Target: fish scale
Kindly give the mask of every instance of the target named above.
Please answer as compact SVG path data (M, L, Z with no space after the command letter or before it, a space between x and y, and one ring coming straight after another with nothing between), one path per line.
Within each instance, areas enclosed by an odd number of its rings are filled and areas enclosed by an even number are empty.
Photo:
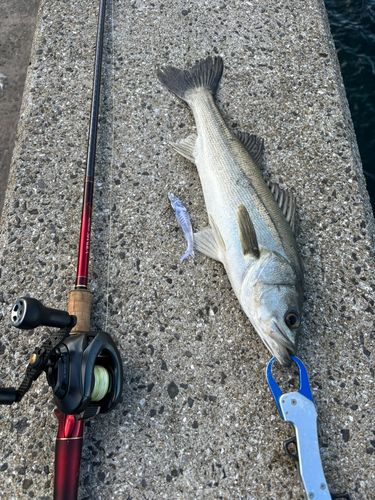
M287 252L277 230L273 234L270 227L273 223L267 211L261 212L264 205L261 201L257 203L257 198L262 195L268 198L267 202L276 206L276 218L279 223L284 224L285 229L290 231L290 228L275 202L255 164L253 182L243 175L243 170L240 165L241 161L251 161L251 158L246 158L242 151L243 147L239 142L228 130L220 115L216 110L216 106L212 110L218 121L222 122L221 127L212 126L214 120L206 118L208 112L206 102L213 97L209 94L201 92L199 96L192 102L191 107L196 121L198 133L196 164L199 172L204 193L208 213L217 212L217 195L221 194L220 199L226 198L232 206L233 210L225 212L226 216L235 215L236 204L241 203L247 207L251 213L259 240L266 245L270 242L273 248L286 256ZM225 151L220 145L220 133L230 138L231 143ZM213 193L212 186L207 190L206 185L211 183L220 176L220 181L215 182L221 189L221 193ZM200 127L211 140L207 140L202 147L199 142ZM247 189L239 189L237 179L242 179L242 182L247 184ZM249 191L253 189L253 198ZM257 182L256 176L259 176L259 182ZM253 185L258 183L258 189ZM268 219L264 224L264 217ZM236 157L241 160L236 162ZM252 208L256 205L256 211ZM207 192L211 197L206 196ZM203 126L207 122L207 127ZM215 142L211 139L215 138Z

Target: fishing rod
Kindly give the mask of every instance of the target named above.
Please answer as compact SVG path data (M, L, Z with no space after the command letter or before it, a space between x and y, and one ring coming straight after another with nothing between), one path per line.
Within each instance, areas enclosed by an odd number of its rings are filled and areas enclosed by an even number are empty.
M84 188L77 269L75 285L68 298L68 312L45 307L40 301L30 297L22 297L17 300L11 311L11 322L14 327L25 330L30 330L42 326L60 328L59 332L55 332L31 355L22 384L17 388L0 388L0 404L11 404L19 402L42 372L46 373L48 383L52 389L56 406L55 413L58 420L58 428L55 451L55 469L54 500L76 500L77 496L82 447L83 429L83 422L101 413L110 412L117 404L121 396L123 384L123 372L120 354L111 336L104 331L96 332L90 331L90 315L92 295L88 288L88 272L96 149L105 17L106 0L100 0L91 110L86 169Z

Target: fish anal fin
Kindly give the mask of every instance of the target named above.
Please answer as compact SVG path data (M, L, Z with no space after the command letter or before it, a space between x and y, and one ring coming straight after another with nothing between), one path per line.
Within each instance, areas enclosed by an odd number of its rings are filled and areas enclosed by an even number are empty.
M170 145L176 152L180 154L187 159L195 163L194 152L194 150L197 138L197 135L193 134L191 135L190 135L184 139L176 143L170 143Z
M194 241L194 248L205 255L215 260L222 262L222 253L219 245L215 237L212 228L206 227L193 235Z
M294 195L290 193L287 189L283 189L279 187L277 183L267 180L266 183L270 189L273 196L275 200L282 212L288 223L290 224L292 231L294 231L295 212L296 206L296 199Z
M262 159L264 151L264 140L254 135L249 134L245 132L239 131L235 131L234 134L246 149L256 164L261 170L262 166Z
M209 216L209 222L211 226L216 240L218 244L221 248L224 253L226 251L226 247L225 242L221 234L220 230L214 220L212 216L209 213L208 218Z
M249 215L248 211L244 205L240 205L237 212L237 220L239 228L239 233L242 250L243 255L250 255L257 259L259 257L260 253L256 235L254 226Z

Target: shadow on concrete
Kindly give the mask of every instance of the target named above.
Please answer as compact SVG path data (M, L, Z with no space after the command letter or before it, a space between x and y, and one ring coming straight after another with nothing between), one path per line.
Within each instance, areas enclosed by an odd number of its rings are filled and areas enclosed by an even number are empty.
M24 87L34 32L37 12L41 0L1 0L0 5L0 73L6 77L1 79L3 87L2 91L0 85L0 217L2 212L8 177L17 128Z

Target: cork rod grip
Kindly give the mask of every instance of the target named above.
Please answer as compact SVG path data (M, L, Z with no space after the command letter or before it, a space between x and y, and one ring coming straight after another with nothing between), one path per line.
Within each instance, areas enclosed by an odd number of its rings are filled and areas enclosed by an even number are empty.
M69 292L68 301L68 311L70 315L75 315L77 318L77 323L75 327L71 330L71 333L80 332L86 332L90 331L90 321L91 303L93 295L90 291L86 290L73 290Z

